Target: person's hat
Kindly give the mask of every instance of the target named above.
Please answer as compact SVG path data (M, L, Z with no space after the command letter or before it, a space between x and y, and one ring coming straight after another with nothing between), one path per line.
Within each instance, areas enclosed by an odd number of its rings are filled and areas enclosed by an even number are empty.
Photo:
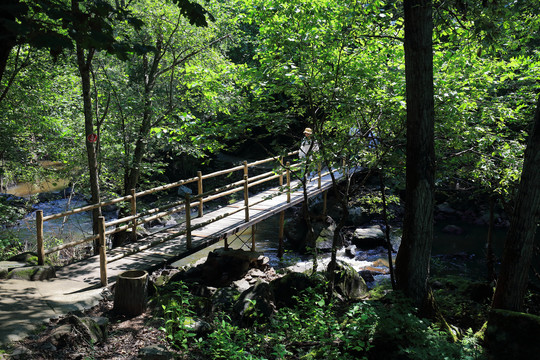
M312 133L312 129L308 127L307 129L306 127L303 133L306 135L311 135Z

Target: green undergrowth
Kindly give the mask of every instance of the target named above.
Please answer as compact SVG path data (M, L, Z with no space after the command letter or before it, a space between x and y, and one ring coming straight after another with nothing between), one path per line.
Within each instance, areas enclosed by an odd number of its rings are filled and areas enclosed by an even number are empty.
M179 283L174 291L158 301L164 323L163 329L170 343L182 352L186 359L399 359L423 360L430 359L484 359L483 350L471 329L464 331L457 342L453 342L450 335L428 320L419 318L410 303L398 293L378 288L374 290L375 300L351 302L327 301L323 288L312 288L298 294L296 306L292 308L282 307L268 320L262 316L250 327L242 327L232 314L219 312L203 318L213 329L205 335L197 335L188 329L199 311L197 303L184 284Z

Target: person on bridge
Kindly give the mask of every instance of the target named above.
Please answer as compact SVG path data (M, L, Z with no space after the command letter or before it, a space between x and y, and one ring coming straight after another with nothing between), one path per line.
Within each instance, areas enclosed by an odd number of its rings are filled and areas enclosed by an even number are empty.
M311 137L313 132L311 128L307 127L303 132L304 136L303 140L302 140L299 154L299 158L301 159L306 158L308 153L313 153L318 151L318 144L316 140L315 140Z
M312 171L314 165L311 162L313 158L313 153L318 152L319 148L317 141L312 138L313 131L310 127L305 128L303 133L304 137L301 144L299 155L300 160L305 160L306 164L305 168L302 172L302 176L305 180L303 181L309 180L314 177L317 173L317 171Z

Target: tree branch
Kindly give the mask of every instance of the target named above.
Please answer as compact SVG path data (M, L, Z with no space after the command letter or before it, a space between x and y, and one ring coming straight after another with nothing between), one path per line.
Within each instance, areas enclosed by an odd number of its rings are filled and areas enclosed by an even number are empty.
M180 59L175 60L172 64L158 72L156 75L157 76L167 72L173 68L186 61L192 57L209 48L215 44L224 40L225 39L230 37L230 34L227 34L213 41L201 48L192 52L185 56Z

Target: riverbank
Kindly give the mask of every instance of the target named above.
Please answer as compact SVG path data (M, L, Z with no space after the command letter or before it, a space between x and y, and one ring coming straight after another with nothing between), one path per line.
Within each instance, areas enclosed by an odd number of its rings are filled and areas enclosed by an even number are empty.
M357 298L346 300L337 297L332 303L325 301L324 287L315 290L306 286L306 292L287 294L284 290L276 291L290 301L298 295L296 305L277 306L269 320L265 320L263 292L253 290L301 269L295 266L278 272L270 268L249 271L226 288L210 288L198 282L192 283L184 277L186 286L174 285L173 279L179 270L163 269L150 277L155 281L166 275L173 287L158 289L146 311L136 316L124 316L114 310L113 295L109 294L92 309L52 319L43 330L21 341L13 343L6 350L12 354L12 359L81 359L85 358L106 359L144 359L167 358L190 359L224 358L231 359L291 359L303 356L310 358L356 358L368 355L370 359L393 358L404 350L417 351L423 349L421 360L438 359L442 353L449 359L459 359L466 355L479 359L484 350L472 333L453 345L444 334L436 332L436 325L411 315L412 309L404 299L393 295L387 283ZM260 294L249 298L260 314L257 321L239 324L232 305L226 305L228 297L216 296L234 291L240 295L239 286L244 286L242 294L252 292ZM66 325L74 323L73 316L80 318L91 317L107 324L108 335L91 343L84 340L84 333L74 332L65 333ZM204 294L215 294L214 298L228 310L208 314L208 303ZM168 311L173 311L177 326L167 325ZM442 286L437 294L457 292L449 286ZM303 275L297 281L306 284L312 282ZM233 302L245 297L234 295ZM459 307L460 299L449 311ZM374 326L377 322L391 327ZM175 307L176 301L183 306ZM343 333L343 338L335 337Z

